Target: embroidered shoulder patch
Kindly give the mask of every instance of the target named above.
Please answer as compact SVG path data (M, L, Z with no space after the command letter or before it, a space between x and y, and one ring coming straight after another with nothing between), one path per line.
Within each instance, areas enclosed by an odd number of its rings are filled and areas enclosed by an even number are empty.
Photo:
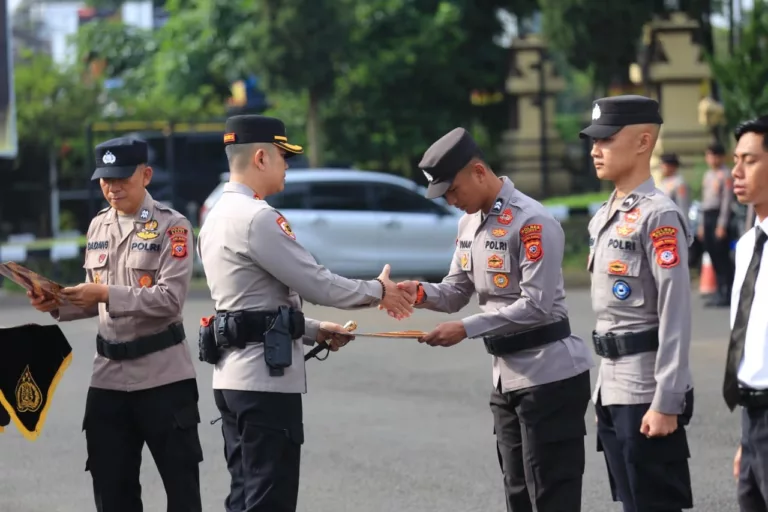
M170 241L172 250L171 253L173 257L181 259L185 258L188 254L187 246L188 244L188 236L189 232L184 226L175 226L168 229L166 233Z
M672 268L678 265L680 261L678 250L677 232L677 228L670 226L662 226L652 231L650 235L654 248L656 256L656 263L662 268Z
M294 240L296 240L296 236L287 220L283 216L279 216L276 221L281 230L289 237Z
M520 240L525 245L526 253L526 258L530 261L535 262L540 260L543 256L543 249L541 241L542 233L542 225L538 224L530 224L523 226L520 230Z

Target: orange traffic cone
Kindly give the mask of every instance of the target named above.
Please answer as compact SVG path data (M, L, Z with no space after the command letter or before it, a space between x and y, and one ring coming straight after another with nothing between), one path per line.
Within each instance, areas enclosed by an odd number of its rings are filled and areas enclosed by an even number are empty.
M699 289L701 295L709 295L714 294L717 290L717 281L711 259L708 253L704 252L702 256Z

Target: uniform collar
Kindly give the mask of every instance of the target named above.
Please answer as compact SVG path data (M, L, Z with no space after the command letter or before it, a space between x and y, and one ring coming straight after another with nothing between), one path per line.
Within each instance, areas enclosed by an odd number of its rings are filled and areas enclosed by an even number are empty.
M650 177L642 183L626 196L621 199L621 203L617 209L618 211L627 212L632 210L642 198L654 194L656 190L655 183L653 177ZM612 203L616 197L616 190L614 190L611 195L608 204Z
M493 204L491 209L488 214L488 216L498 216L502 214L505 208L513 198L516 189L512 181L505 176L501 177L502 182L502 187Z
M227 182L223 188L223 192L229 192L241 194L246 195L253 198L262 199L257 197L256 193L249 187L241 183L233 182Z
M134 223L146 223L153 219L155 210L154 201L149 191L145 191L145 196L142 204L133 217ZM111 208L105 220L104 224L111 224L117 220L117 211L113 208Z

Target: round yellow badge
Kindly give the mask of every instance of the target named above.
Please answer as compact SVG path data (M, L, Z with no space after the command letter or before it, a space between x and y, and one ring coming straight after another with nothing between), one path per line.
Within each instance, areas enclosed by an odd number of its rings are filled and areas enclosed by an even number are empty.
M493 277L493 281L496 286L500 288L505 288L509 285L509 281L508 277L504 274L495 274Z

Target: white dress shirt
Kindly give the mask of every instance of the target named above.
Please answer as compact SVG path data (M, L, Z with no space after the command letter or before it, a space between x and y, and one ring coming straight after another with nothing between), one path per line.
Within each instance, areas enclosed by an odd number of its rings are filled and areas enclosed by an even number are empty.
M738 379L741 385L755 389L768 389L768 246L763 252L760 269L755 286L755 294L748 322L743 358L739 366ZM756 218L755 227L746 232L737 243L735 255L735 273L730 310L730 325L732 329L738 308L741 289L753 254L757 228L768 233L768 218L760 221Z

